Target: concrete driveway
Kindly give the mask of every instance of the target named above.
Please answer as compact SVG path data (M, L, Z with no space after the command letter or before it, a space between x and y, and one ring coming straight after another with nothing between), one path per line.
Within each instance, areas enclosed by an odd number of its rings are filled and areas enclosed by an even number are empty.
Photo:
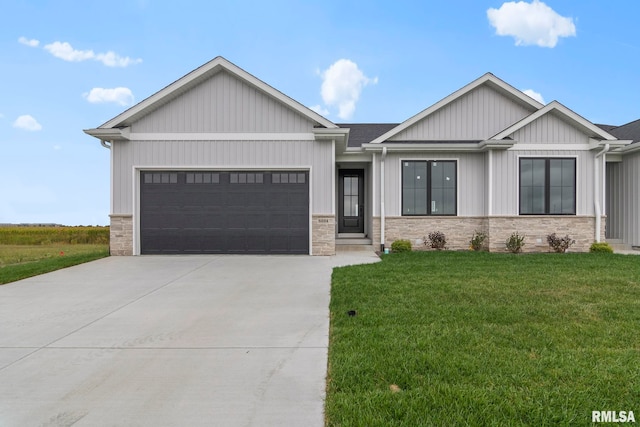
M285 256L175 256L111 257L0 287L0 426L217 426L322 426L328 339L330 274L335 265L375 262L375 255L367 253L347 253L333 257Z

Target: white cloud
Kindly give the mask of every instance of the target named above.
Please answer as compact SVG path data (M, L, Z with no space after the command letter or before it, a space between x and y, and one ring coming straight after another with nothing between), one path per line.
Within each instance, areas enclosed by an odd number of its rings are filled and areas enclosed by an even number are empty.
M142 59L138 58L137 59L133 59L129 57L122 57L111 51L106 52L108 53L100 53L96 55L95 59L101 62L105 65L111 67L126 67L133 64L137 64L142 62Z
M31 47L35 47L39 46L39 40L35 39L28 39L25 37L21 36L18 40L18 42L24 45Z
M329 110L328 110L320 105L315 105L308 108L323 116L325 116L329 114L330 113Z
M530 3L522 1L514 2L506 2L498 9L491 8L487 10L487 16L491 25L496 28L496 34L502 36L511 36L515 38L517 46L524 45L534 45L552 48L556 46L559 37L568 37L576 35L576 28L572 18L561 16L544 3L538 0L534 0Z
M543 104L547 104L541 94L531 89L526 89L528 90L523 90L522 92L535 100Z
M42 126L38 123L36 119L30 115L22 115L17 118L13 124L13 127L29 131L38 131L42 129Z
M337 106L339 110L338 116L342 119L349 119L355 111L356 105L364 86L377 83L378 79L366 77L358 67L357 64L347 59L340 59L333 64L321 74L323 81L321 88L321 95L326 106Z
M129 57L122 57L112 51L109 51L105 53L96 53L92 50L78 50L73 48L69 43L57 41L46 45L43 48L56 57L71 62L78 62L88 60L93 60L101 62L106 66L113 67L124 67L142 62L142 59L133 59Z
M54 56L63 60L71 62L77 62L84 61L90 59L92 59L96 56L92 50L85 50L85 51L73 49L73 48L69 43L65 42L60 42L56 41L56 42L49 44L45 45L44 48L46 50Z
M89 92L82 95L91 103L100 103L113 102L123 106L125 106L133 104L134 99L131 89L124 87L118 87L110 89L96 87Z

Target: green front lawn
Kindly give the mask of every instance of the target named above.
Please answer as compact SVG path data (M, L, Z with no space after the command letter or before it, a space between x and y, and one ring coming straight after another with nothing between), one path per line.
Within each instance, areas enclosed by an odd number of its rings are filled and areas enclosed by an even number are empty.
M327 424L331 426L518 425L590 425L592 410L632 411L640 422L640 256L601 254L532 254L518 255L443 251L385 255L379 264L338 268L333 273L331 303L331 322L326 410ZM358 313L354 316L347 315L350 309Z
M0 285L75 265L105 257L109 255L109 249L107 244L61 244L34 245L0 245Z

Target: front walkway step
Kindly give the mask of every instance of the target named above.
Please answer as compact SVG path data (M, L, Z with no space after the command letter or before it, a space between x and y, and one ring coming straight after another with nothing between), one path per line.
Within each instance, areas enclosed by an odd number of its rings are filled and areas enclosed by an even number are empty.
M345 252L362 251L375 252L373 245L353 244L336 244L336 252Z

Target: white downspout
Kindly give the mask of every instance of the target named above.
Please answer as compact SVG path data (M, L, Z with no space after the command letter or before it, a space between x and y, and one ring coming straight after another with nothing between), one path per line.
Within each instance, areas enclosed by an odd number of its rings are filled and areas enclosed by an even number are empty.
M603 149L598 153L596 155L594 159L594 196L595 220L595 242L600 242L601 216L601 210L599 192L598 190L599 186L602 188L604 195L604 169L603 172L603 177L602 181L599 177L599 172L600 166L598 163L598 159L604 154L609 151L610 146L609 143L606 143Z
M384 253L385 245L385 190L384 192L385 184L385 160L387 152L387 147L383 147L382 152L380 170L380 205L381 227L381 240L380 242L381 252Z
M107 144L107 141L101 140L100 141L101 145L106 148L109 149L111 149L111 145Z

